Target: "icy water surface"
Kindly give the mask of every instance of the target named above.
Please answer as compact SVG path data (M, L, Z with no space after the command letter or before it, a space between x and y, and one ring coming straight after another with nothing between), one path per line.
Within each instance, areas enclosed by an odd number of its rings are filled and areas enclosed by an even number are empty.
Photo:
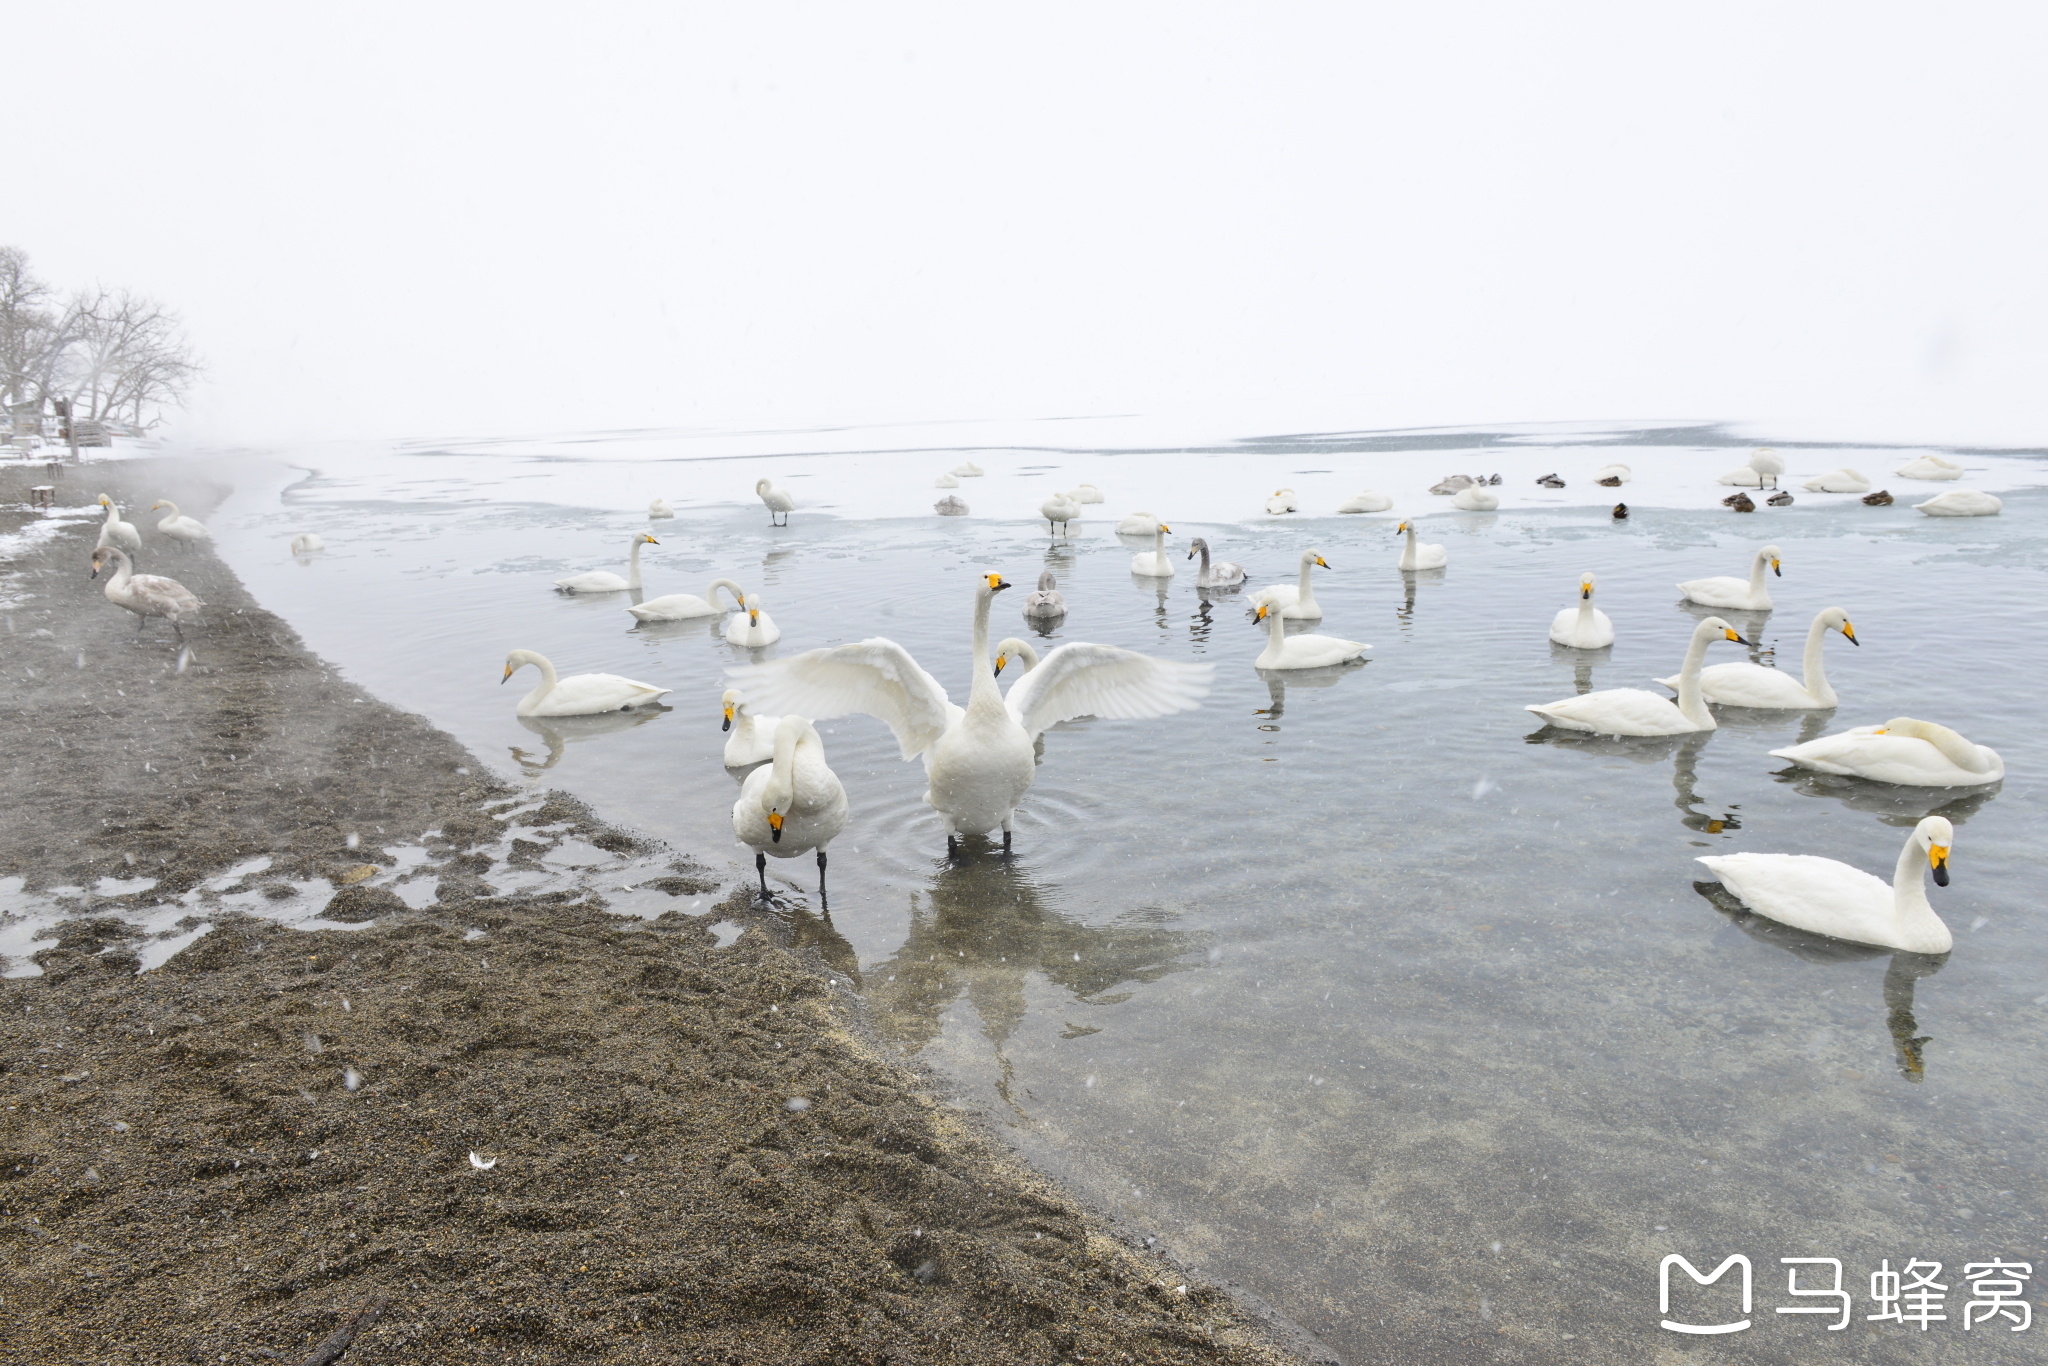
M973 575L1003 572L994 633L1027 635L1018 606L1042 568L1053 568L1073 610L1051 640L1098 640L1219 666L1202 710L1153 722L1073 722L1050 733L1009 862L978 842L950 863L922 779L878 721L852 716L821 725L854 818L832 849L830 926L789 911L859 976L887 1035L942 1067L1036 1159L1201 1267L1255 1291L1351 1361L2022 1361L2048 1326L1962 1325L1965 1262L2041 1261L2048 963L2039 904L2040 636L2048 495L2014 492L2000 518L1944 521L1813 497L1768 513L1535 510L1493 515L1426 509L1425 538L1450 546L1448 570L1402 576L1391 516L1209 525L1178 521L1170 488L1141 501L1267 582L1290 581L1302 548L1322 550L1320 631L1373 643L1370 664L1313 676L1259 676L1261 636L1236 597L1135 578L1103 508L1070 539L1022 523L796 518L778 530L756 509L701 509L669 522L517 499L521 466L458 500L424 471L418 496L331 472L247 481L215 527L248 586L368 690L425 713L494 763L751 877L731 839L718 696L731 665L878 634L896 638L962 699ZM1724 713L1719 731L1675 741L1555 741L1522 705L1674 672L1696 617L1671 586L1679 579L1740 572L1766 538L1784 550L1775 615L1734 619L1767 659L1797 670L1808 620L1823 606L1847 608L1863 645L1829 638L1839 715ZM1732 916L1695 890L1701 854L1748 849L1829 854L1886 876L1909 827L1934 809L1957 822L1953 886L1930 893L1958 940L1945 960L1837 952ZM1789 777L1770 748L1901 714L1940 720L2003 752L2011 774L1999 790L1923 795ZM758 656L728 646L708 621L634 630L622 597L561 599L550 579L619 564L629 534L645 528L649 596L731 577L762 593L784 640ZM672 711L648 717L525 727L512 713L532 674L498 685L504 653L514 647L672 687ZM1753 1328L1709 1339L1659 1329L1658 1263L1672 1252L1707 1270L1737 1252L1756 1265ZM1867 1320L1869 1273L1916 1258L1943 1262L1950 1317L1927 1330ZM1841 1258L1854 1321L1787 1315L1783 1257ZM1619 643L1587 656L1550 646L1545 630L1593 570ZM1694 1290L1681 1274L1669 1316L1708 1324L1734 1317L1730 1294ZM332 548L301 566L284 546L310 528ZM809 859L770 870L817 903ZM1017 457L1069 478L1055 454Z

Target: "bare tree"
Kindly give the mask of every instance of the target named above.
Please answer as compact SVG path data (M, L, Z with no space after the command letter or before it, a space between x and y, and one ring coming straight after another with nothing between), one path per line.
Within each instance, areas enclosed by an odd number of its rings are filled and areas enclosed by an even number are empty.
M0 247L0 397L10 412L31 407L38 416L50 391L56 365L66 344L63 315L52 309L53 291L32 274L26 253L15 247Z
M0 399L10 410L39 416L51 399L68 399L73 417L106 420L124 417L137 426L151 425L152 415L180 402L203 371L176 314L146 296L100 287L72 296L59 311L53 291L32 273L26 253L15 247L0 247Z

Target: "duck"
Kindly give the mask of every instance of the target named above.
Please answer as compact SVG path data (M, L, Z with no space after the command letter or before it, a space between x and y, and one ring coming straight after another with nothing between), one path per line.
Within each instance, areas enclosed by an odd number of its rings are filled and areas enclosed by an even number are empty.
M1770 752L1774 756L1819 772L1905 786L1934 787L1984 786L2001 781L2006 773L2001 757L1988 747L1972 743L1952 728L1929 722L1899 716L1881 726L1864 726Z
M1862 496L1861 501L1864 505L1876 506L1885 506L1893 504L1895 500L1887 490L1881 490Z
M542 682L520 700L515 709L518 716L572 716L624 710L656 703L671 690L610 674L580 674L561 679L549 659L532 650L516 649L507 654L501 683L510 680L517 670L530 664L540 671Z
M741 843L754 850L762 900L768 899L765 871L767 857L794 858L815 851L821 898L825 895L828 844L844 830L848 817L848 800L842 783L827 763L821 737L811 721L799 715L781 716L773 732L772 760L748 773L732 810L733 830Z
M1538 486L1551 489L1561 489L1566 487L1566 482L1554 472L1538 477L1535 482Z
M970 516L970 506L961 498L950 494L936 501L933 506L936 513L942 516Z
M1152 536L1159 520L1148 512L1135 512L1122 518L1116 528L1116 535L1139 537Z
M1368 489L1354 495L1341 504L1337 510L1340 514L1355 514L1383 512L1391 509L1394 501L1387 495Z
M1630 510L1626 502L1618 502L1611 510L1610 516L1613 521L1620 521L1627 520L1630 515Z
M1768 611L1773 609L1773 602L1765 586L1766 569L1782 577L1782 566L1779 549L1772 544L1758 550L1753 558L1750 575L1747 581L1730 576L1720 576L1680 582L1678 586L1685 599L1704 606L1747 611Z
M982 477L986 474L981 467L971 461L965 461L951 471L955 476L963 478Z
M1084 504L1099 504L1105 501L1104 496L1095 484L1083 483L1076 486L1070 495L1078 502Z
M290 553L296 556L310 555L326 550L324 540L315 533L300 533L294 536L289 546Z
M772 716L758 716L749 710L740 690L728 688L721 697L723 715L722 729L728 736L723 749L723 764L729 768L742 768L766 761L772 757L776 730L781 718Z
M731 594L735 608L744 600L744 591L738 583L727 578L713 579L703 597L684 593L668 594L625 608L640 623L676 621L719 615L728 610L720 601L721 589Z
M1022 605L1023 616L1030 621L1049 621L1064 617L1068 608L1063 596L1057 589L1057 580L1052 570L1041 571L1036 590L1026 595Z
M1499 497L1483 485L1476 483L1459 490L1453 497L1453 506L1461 510L1474 511L1493 511L1499 508Z
M1318 620L1324 615L1314 596L1312 589L1312 570L1317 567L1331 568L1318 550L1310 549L1303 552L1299 560L1299 583L1273 585L1260 589L1247 600L1247 606L1257 607L1270 605L1280 609L1282 617L1295 620Z
M142 546L139 531L130 523L122 519L118 508L109 495L103 493L98 496L98 502L106 511L106 517L98 536L97 547L114 546L132 555L140 553Z
M1246 580L1246 571L1239 563L1227 561L1212 561L1210 548L1205 538L1198 537L1191 541L1187 557L1191 559L1199 554L1201 561L1196 580L1197 588L1225 588L1241 586Z
M1049 533L1055 525L1066 527L1072 520L1080 515L1080 504L1068 493L1056 493L1041 505L1041 515L1048 521Z
M672 519L675 515L673 508L665 499L657 497L650 501L648 508L648 518L653 519Z
M771 514L771 525L787 525L787 516L795 507L793 496L768 478L757 480L755 491Z
M1861 494L1870 491L1871 483L1867 477L1852 469L1844 467L1818 476L1805 482L1803 488L1810 492L1831 492Z
M1700 695L1699 677L1708 644L1717 639L1749 644L1719 617L1707 617L1695 627L1680 675L1678 703L1642 689L1612 689L1586 693L1547 704L1525 707L1552 725L1563 729L1618 736L1664 736L1717 729L1717 724Z
M1398 568L1405 572L1441 568L1447 565L1447 552L1441 544L1418 543L1413 522L1403 521L1396 529L1396 534L1406 533L1406 544L1398 563Z
M1951 951L1954 936L1928 902L1923 878L1930 869L1936 886L1949 886L1948 862L1954 841L1953 825L1942 816L1927 816L1912 829L1900 851L1891 884L1842 862L1817 856L1746 852L1698 857L1733 894L1758 915L1815 934L1917 954L1938 955Z
M609 571L591 571L555 581L553 586L563 593L572 595L640 590L642 583L640 556L643 545L660 545L654 537L646 533L636 533L629 542L629 574L623 577Z
M1713 704L1768 709L1829 709L1839 705L1839 697L1827 680L1823 666L1823 641L1828 630L1838 631L1855 646L1861 644L1843 608L1830 607L1817 614L1809 627L1804 654L1803 681L1782 670L1761 666L1747 661L1718 664L1702 670L1699 683L1706 701ZM1678 677L1656 680L1663 686L1677 691Z
M1739 492L1724 500L1724 504L1739 513L1752 513L1756 511L1757 504L1745 493Z
M1171 560L1164 551L1164 537L1170 533L1170 528L1164 522L1154 522L1154 547L1152 551L1140 553L1132 558L1131 573L1145 577L1162 578L1172 577L1176 572Z
M1588 571L1580 576L1580 601L1576 607L1561 610L1555 616L1549 630L1549 639L1560 645L1581 649L1600 649L1614 644L1615 635L1611 619L1594 605L1595 575Z
M150 617L161 617L171 622L178 641L183 642L182 621L197 616L205 604L184 585L167 577L135 574L128 554L117 545L96 547L91 558L91 578L97 579L103 570L111 573L103 591L109 601L136 614L138 637Z
M942 489L951 489L959 487L959 479L948 471L939 475L934 481L933 486Z
M178 543L182 549L211 538L209 530L197 520L180 513L176 504L168 500L160 500L152 504L152 510L169 509L169 515L159 521L157 525L160 533Z
M762 608L760 594L747 594L740 601L741 610L728 619L725 634L727 643L745 648L762 648L773 644L779 640L781 635L779 628Z
M1214 666L1164 661L1113 646L1073 642L1053 649L1003 696L990 662L988 627L992 597L1012 585L993 572L976 577L968 705L960 708L899 643L879 637L730 671L731 678L758 704L823 719L856 711L888 724L905 760L923 757L930 785L923 800L943 818L950 853L958 837L1002 830L1005 850L1011 847L1015 810L1034 780L1036 737L1060 721L1088 715L1120 719L1148 718L1193 709L1207 693Z
M1255 668L1262 670L1288 670L1328 667L1360 658L1371 649L1371 645L1315 634L1286 635L1284 610L1272 603L1260 603L1255 618L1268 624L1268 642L1255 661Z
M1296 512L1298 508L1294 491L1289 488L1280 488L1265 499L1265 510L1270 515L1278 515Z
M1604 465L1596 470L1593 477L1596 483L1606 484L1609 479L1616 481L1611 486L1616 486L1632 481L1632 469L1628 464L1615 462Z
M1760 481L1758 487L1764 486L1761 480L1768 479L1770 487L1776 488L1778 481L1778 477L1784 473L1786 464L1782 456L1771 447L1759 447L1752 451L1749 460L1749 467L1759 475Z
M1775 507L1791 506L1795 501L1794 496L1788 491L1780 489L1770 496L1767 500L1768 505Z
M1963 465L1934 454L1928 454L1908 462L1894 472L1899 477L1929 481L1947 481L1960 479L1966 471Z
M2002 509L2002 501L1993 495L1976 490L1958 489L1942 493L1914 507L1925 515L1943 517L1985 516L1998 514Z

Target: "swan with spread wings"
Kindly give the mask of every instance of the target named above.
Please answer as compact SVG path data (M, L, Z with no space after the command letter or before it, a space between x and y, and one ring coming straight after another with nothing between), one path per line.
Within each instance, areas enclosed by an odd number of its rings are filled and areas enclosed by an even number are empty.
M945 820L949 852L958 837L1002 830L1005 850L1011 846L1015 810L1034 780L1034 739L1055 724L1080 716L1138 720L1193 709L1208 692L1213 666L1168 662L1106 644L1070 643L1052 650L1003 696L991 663L988 629L992 596L1012 586L998 574L981 575L975 593L970 695L964 708L898 643L879 637L730 671L730 676L760 708L821 719L856 712L873 716L890 726L905 760L923 757L930 785L924 798Z

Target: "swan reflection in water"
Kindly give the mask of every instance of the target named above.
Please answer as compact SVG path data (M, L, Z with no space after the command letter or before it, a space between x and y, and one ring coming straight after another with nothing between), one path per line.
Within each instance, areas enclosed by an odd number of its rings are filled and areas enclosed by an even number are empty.
M1794 766L1773 773L1773 778L1805 796L1838 800L1850 809L1874 814L1886 825L1910 829L1927 816L1941 816L1959 826L1978 813L2002 789L2002 781L1975 788L1933 788L1887 784L1851 776L1828 774ZM1800 744L1813 738L1802 734Z
M674 709L660 705L588 715L551 717L520 716L516 718L519 724L542 738L547 748L546 758L542 759L517 746L510 747L511 756L528 776L533 776L556 766L564 757L569 744L582 742L647 724Z
M1411 626L1417 601L1418 582L1440 584L1446 581L1447 569L1441 566L1433 569L1399 571L1404 583L1403 605L1395 610L1404 630Z
M1281 670L1255 669L1269 689L1269 707L1257 710L1254 714L1268 721L1276 720L1284 714L1287 693L1290 686L1306 689L1322 689L1334 687L1347 675L1367 667L1367 660L1354 659L1338 664L1309 669ZM1319 623L1310 621L1301 623L1304 628L1313 627Z
M962 856L941 867L922 896L913 891L908 937L892 957L867 968L868 993L880 1032L912 1052L942 1037L942 1017L963 994L978 1014L1001 1069L996 1090L1011 1107L1012 1069L1003 1047L1027 1016L1030 978L1044 979L1082 1006L1115 1005L1129 996L1113 992L1123 985L1150 982L1197 966L1190 959L1209 945L1206 934L1170 928L1172 913L1156 908L1133 909L1105 925L1088 925L1050 908L1051 892L1015 860L998 857L1000 847L979 837L962 840ZM1068 1023L1063 1038L1096 1033L1100 1027Z
M1917 980L1937 974L1948 961L1949 954L1933 955L1905 952L1818 935L1779 923L1753 912L1720 882L1695 881L1692 886L1743 934L1813 964L1826 966L1862 962L1887 957L1891 960L1884 978L1882 994L1887 1013L1887 1025L1900 1075L1911 1084L1925 1080L1925 1047L1934 1038L1920 1035L1913 1007Z
M1573 668L1574 694L1583 695L1593 691L1593 669L1611 661L1613 650L1611 645L1594 649L1584 649L1560 645L1553 641L1550 646L1552 662L1558 664L1568 664Z
M1752 610L1712 607L1683 598L1678 605L1697 623L1712 617L1722 618L1743 638L1749 649L1749 662L1768 667L1774 662L1775 650L1764 645L1764 632L1772 614L1771 610L1756 611Z
M1716 732L1702 731L1664 736L1632 737L1595 735L1546 725L1525 737L1526 743L1545 744L1598 758L1618 758L1645 765L1671 760L1674 804L1681 812L1681 825L1699 834L1722 835L1743 828L1738 815L1742 805L1733 802L1717 813L1697 792L1699 758Z

